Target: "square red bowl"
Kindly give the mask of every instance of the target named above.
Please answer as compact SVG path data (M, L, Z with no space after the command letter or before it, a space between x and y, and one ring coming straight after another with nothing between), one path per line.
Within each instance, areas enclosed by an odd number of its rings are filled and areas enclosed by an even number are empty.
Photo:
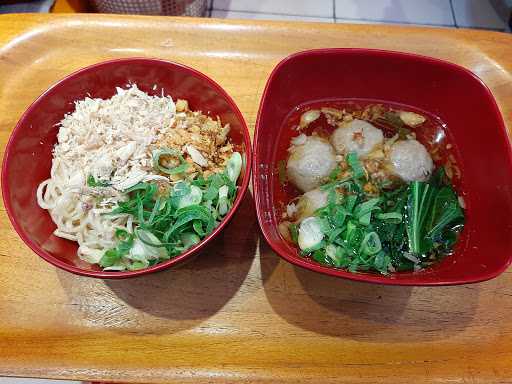
M444 285L472 283L494 278L507 268L512 259L512 155L503 120L491 92L479 78L464 68L444 61L412 54L377 50L340 48L305 51L289 56L279 63L270 75L260 105L254 139L253 185L258 218L266 240L279 255L293 264L322 273L367 282L397 285ZM277 200L274 188L278 188L278 175L276 161L287 147L277 145L286 128L282 125L288 114L297 106L307 102L348 98L363 98L410 105L437 116L447 124L447 133L455 147L456 159L462 174L458 190L464 197L466 208L466 224L454 253L432 268L417 272L402 272L387 276L367 273L354 273L325 266L300 256L295 247L283 239L278 230Z

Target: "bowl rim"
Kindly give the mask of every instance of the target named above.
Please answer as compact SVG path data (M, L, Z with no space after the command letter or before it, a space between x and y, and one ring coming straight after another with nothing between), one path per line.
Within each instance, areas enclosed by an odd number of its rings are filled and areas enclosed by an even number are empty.
M270 246L280 257L297 266L319 273L360 282L386 285L409 286L446 286L477 283L493 279L505 271L512 262L512 254L508 256L507 261L499 268L493 271L475 276L433 281L424 281L413 275L407 278L396 279L377 274L361 273L352 273L343 269L338 269L312 263L306 260L292 255L279 247L265 228L261 205L262 197L259 190L259 178L261 173L258 166L259 162L259 155L257 149L259 144L263 106L269 93L271 84L283 66L299 57L322 54L371 54L383 56L393 56L411 60L420 60L435 65L440 65L455 71L463 72L478 82L483 89L499 122L497 129L499 137L508 143L505 162L512 170L512 148L507 133L502 114L490 89L475 73L460 65L444 60L414 53L358 47L360 48L320 48L304 50L290 54L277 63L269 75L261 97L255 125L253 144L253 194L256 207L256 213L261 230L265 239Z
M247 191L250 182L252 167L252 147L249 130L244 117L232 97L215 81L200 71L183 64L158 58L146 57L127 57L107 60L92 64L74 71L55 82L36 98L23 113L11 133L7 142L2 163L1 178L3 203L12 226L23 241L30 249L47 262L69 272L79 275L105 279L121 279L143 275L163 270L180 263L203 250L227 225L241 204ZM11 150L15 141L20 134L21 127L26 119L37 107L41 100L54 92L56 88L82 74L104 66L119 64L128 64L137 62L156 63L167 65L171 69L178 67L187 71L208 84L225 98L232 111L241 123L243 138L243 143L245 147L245 160L244 175L234 202L228 213L216 228L200 242L183 253L166 261L144 269L132 271L96 271L83 269L66 263L50 254L37 245L21 227L16 218L9 198L10 188L6 182L8 166L14 158Z

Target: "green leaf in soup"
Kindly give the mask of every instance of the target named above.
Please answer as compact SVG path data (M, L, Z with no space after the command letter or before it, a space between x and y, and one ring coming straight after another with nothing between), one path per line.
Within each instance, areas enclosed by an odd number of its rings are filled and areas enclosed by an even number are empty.
M348 266L348 270L353 273L357 272L360 267L361 261L359 258L355 258L351 260Z
M355 195L348 195L345 200L345 207L348 213L352 213L356 204L358 197Z
M343 206L336 206L333 213L332 218L333 224L337 227L342 227L345 223L345 221L348 215L350 215L347 211Z
M380 238L376 232L367 232L361 242L360 250L359 252L364 255L373 255L379 253L382 249Z
M388 274L389 268L391 261L390 257L383 252L378 252L375 256L373 263L373 267L378 271L383 274Z
M403 216L400 212L389 212L385 213L378 213L375 217L379 220L385 221L394 224L398 224L402 222Z
M325 254L327 259L328 257L331 261L331 264L338 268L343 268L347 266L350 262L350 260L347 253L341 246L337 246L333 244L328 244L325 248Z
M327 262L325 251L321 249L317 249L312 252L312 258L316 261L322 264L329 264L328 260Z
M336 241L345 230L345 228L344 226L340 226L335 228L327 234L328 238L328 241L331 242L331 243Z
M296 224L292 223L291 223L288 228L292 242L296 244L298 243L298 228Z
M435 197L428 225L428 236L434 238L453 222L463 220L464 215L459 203L457 196L451 187L446 186L441 188Z
M347 224L347 228L345 234L345 240L347 244L357 252L360 246L362 239L363 241L364 234L363 230L357 226L354 222L350 221Z
M358 219L360 224L367 226L370 224L372 213L372 211L376 210L380 210L380 207L377 205L381 202L381 198L372 198L356 206L353 213L356 219Z
M429 184L437 188L440 188L446 185L447 178L445 172L444 167L439 167L432 175L429 180Z
M417 255L425 253L429 251L429 244L425 240L425 227L429 216L431 212L432 205L438 189L425 182L413 181L409 187L409 194L406 219L406 226L409 243L409 248L410 252Z

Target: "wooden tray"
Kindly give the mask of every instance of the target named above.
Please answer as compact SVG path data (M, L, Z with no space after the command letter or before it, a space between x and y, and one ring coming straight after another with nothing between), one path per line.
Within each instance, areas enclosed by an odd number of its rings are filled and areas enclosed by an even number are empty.
M2 206L0 222L0 375L107 380L130 382L227 382L462 383L499 383L512 382L512 273L485 283L461 287L414 288L367 285L323 276L291 266L273 253L260 236L250 194L233 222L212 249L181 269L124 281L104 281L75 276L50 266L29 250L12 230ZM0 137L2 153L11 130L29 103L52 83L74 70L105 59L129 56L150 56L173 60L195 67L219 82L235 99L253 130L261 92L273 66L291 52L318 47L371 47L420 53L456 62L474 71L491 87L510 129L512 116L512 35L491 32L408 27L236 21L170 18L81 15L76 16L12 15L0 17Z

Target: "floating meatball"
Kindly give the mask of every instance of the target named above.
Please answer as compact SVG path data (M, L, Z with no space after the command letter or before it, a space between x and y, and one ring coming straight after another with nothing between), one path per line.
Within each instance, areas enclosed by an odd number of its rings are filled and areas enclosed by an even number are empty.
M415 140L406 140L395 142L391 148L390 157L391 167L394 173L406 182L417 181L423 181L427 180L433 171L434 165L431 157L426 149L422 144Z
M299 189L304 192L310 191L320 186L325 178L329 176L332 171L336 168L336 159L334 150L327 140L314 136L308 136L302 145L295 145L291 147L291 154L288 160L287 167L287 171L288 179Z
M321 228L320 219L316 217L309 217L304 219L301 223L299 227L298 236L298 244L301 250L311 250L319 247L324 237L324 235Z
M384 139L382 131L366 121L356 119L345 125L336 129L331 136L330 140L337 153L341 154L345 154L349 152L356 152L358 156L364 156L370 153L377 145L382 144Z
M299 199L297 205L296 219L300 221L307 217L312 216L316 210L327 206L328 200L328 192L317 188L303 194Z

